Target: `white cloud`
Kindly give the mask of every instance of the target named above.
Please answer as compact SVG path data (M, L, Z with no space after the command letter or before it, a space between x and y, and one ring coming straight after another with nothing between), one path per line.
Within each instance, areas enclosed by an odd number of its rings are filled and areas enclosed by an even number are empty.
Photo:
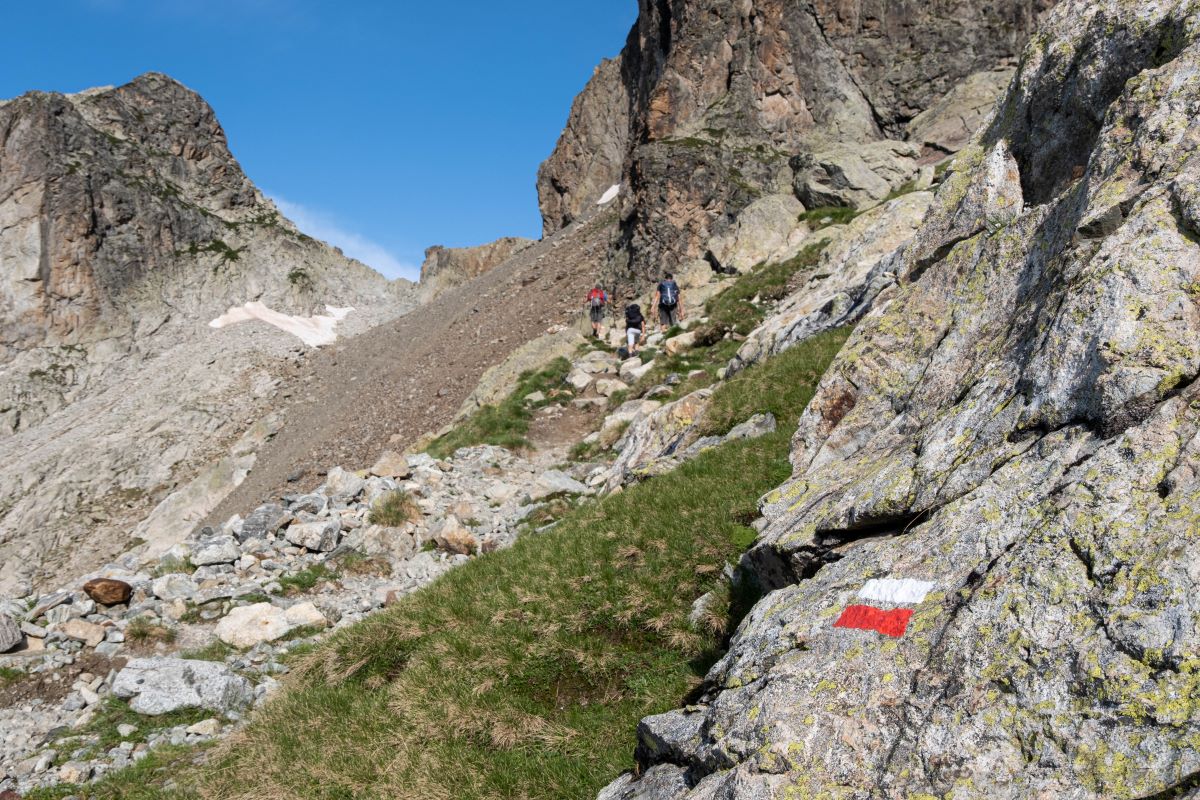
M390 279L405 278L415 281L419 279L420 268L396 257L383 246L355 232L346 229L328 214L287 200L277 195L270 195L273 201L284 215L293 221L302 232L339 248L348 256L358 260L378 271Z

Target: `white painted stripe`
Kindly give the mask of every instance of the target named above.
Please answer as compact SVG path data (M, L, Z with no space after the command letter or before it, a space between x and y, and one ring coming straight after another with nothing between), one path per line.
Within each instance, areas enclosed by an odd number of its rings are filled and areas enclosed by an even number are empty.
M899 604L917 604L922 602L935 585L930 582L908 579L871 579L861 589L858 596L863 599Z

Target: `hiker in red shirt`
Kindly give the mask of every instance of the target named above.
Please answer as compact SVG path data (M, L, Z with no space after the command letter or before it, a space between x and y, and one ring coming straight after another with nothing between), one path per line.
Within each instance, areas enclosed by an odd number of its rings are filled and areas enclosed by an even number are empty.
M589 293L587 299L588 310L594 337L600 338L600 326L604 317L605 309L609 302L607 294L597 284Z

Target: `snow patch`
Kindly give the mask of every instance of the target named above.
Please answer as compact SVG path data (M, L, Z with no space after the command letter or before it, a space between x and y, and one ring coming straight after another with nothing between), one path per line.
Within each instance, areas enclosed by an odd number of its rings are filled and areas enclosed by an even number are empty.
M602 195L597 204L599 206L605 205L615 199L619 195L621 187L620 183L611 187Z
M337 324L353 311L352 307L336 307L325 305L328 316L297 317L275 311L260 302L253 301L241 306L231 307L225 314L210 322L208 326L218 329L241 322L257 319L295 336L311 347L318 347L334 343L337 338L335 329Z

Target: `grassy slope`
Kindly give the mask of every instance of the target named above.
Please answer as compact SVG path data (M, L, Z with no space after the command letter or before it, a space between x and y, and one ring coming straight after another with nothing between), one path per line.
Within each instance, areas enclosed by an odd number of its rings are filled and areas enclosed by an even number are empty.
M715 659L746 601L731 599L720 572L752 542L757 499L788 476L789 436L819 377L846 338L836 330L752 368L718 389L715 401L722 421L739 422L757 411L773 411L781 420L778 434L720 448L669 474L573 511L548 533L526 536L510 549L473 561L389 610L333 636L299 663L284 692L258 713L244 732L218 749L204 768L179 768L179 755L153 756L134 771L73 792L84 800L205 796L212 798L586 798L633 764L634 734L639 718L681 705ZM714 589L722 601L694 630L687 619L693 600ZM177 787L170 793L153 788L169 777ZM38 797L59 797L73 790L61 787Z
M818 378L846 338L836 331L751 370L718 390L717 403L738 421L759 410L772 410L784 421L779 433L762 440L721 448L669 475L579 509L546 534L523 538L511 549L470 563L392 609L333 637L298 669L288 692L275 701L219 757L220 768L209 774L205 793L221 798L496 797L574 798L588 796L632 764L633 736L638 718L679 705L712 663L736 614L717 613L694 631L686 621L693 600L721 587L720 570L750 543L758 496L787 478L789 435Z
M495 405L484 406L450 432L431 443L428 449L429 454L437 458L447 457L459 448L483 444L490 444L511 449L522 449L529 445L526 435L535 410L543 406L569 399L572 395L571 387L564 382L572 366L567 358L558 358L541 370L525 372L520 377L516 388L505 400ZM537 403L528 403L525 398L537 392L544 394L546 398Z

